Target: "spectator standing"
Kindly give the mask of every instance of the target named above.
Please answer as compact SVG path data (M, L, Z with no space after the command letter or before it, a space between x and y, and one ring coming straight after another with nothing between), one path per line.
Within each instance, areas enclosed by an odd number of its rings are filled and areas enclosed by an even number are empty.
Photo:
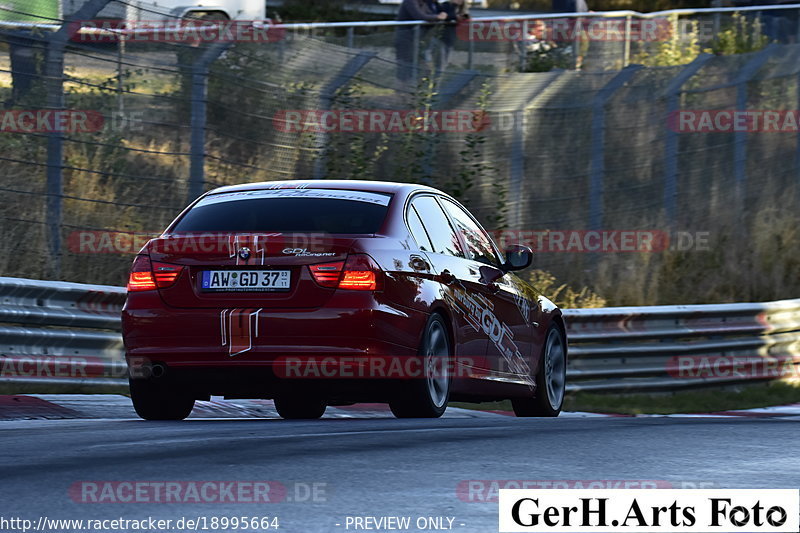
M582 28L582 19L578 18L573 27L573 54L575 58L575 67L577 71L583 68L584 57L588 51L589 41ZM552 9L554 13L578 13L591 12L586 0L553 0L552 5Z
M395 46L397 62L397 79L404 84L408 84L413 76L414 44L414 30L415 26L411 25L397 26L395 34ZM443 11L435 0L403 0L400 6L397 18L398 21L405 21L422 20L428 22L444 21L448 15ZM427 33L429 26L420 31L420 41L423 33Z
M470 17L467 0L450 0L440 4L440 9L447 15L446 19L448 24L440 29L439 39L441 46L441 50L437 67L437 73L445 68L449 62L450 55L455 45L457 34L457 28L458 24L466 23Z
M552 11L556 13L577 13L588 12L589 10L586 0L553 0L552 5Z

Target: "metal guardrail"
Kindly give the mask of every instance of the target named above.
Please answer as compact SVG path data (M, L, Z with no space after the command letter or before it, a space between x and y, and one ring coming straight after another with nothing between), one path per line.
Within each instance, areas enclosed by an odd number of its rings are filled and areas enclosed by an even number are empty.
M568 381L570 391L674 391L692 387L726 385L759 379L768 380L795 377L800 369L800 299L765 303L575 309L565 310L570 346ZM121 309L125 299L125 288L0 277L0 383L73 385L83 387L125 384L124 350L119 332ZM12 366L27 357L29 362L63 360L67 366L76 365L92 370L75 377L59 377L14 375L4 370L7 363ZM753 374L753 361L759 362Z
M470 20L474 22L541 20L572 18L624 18L628 17L646 19L680 16L709 15L731 13L753 13L800 9L800 3L785 4L707 8L686 8L643 13L631 10L600 11L568 13L550 13L516 14L510 11L508 15L496 17L474 17ZM316 29L349 28L388 27L444 24L439 22L386 20L381 21L314 22L310 23L279 23L276 27L289 30L295 29L299 30ZM61 24L38 22L10 21L0 21L0 27L54 31L60 28ZM113 33L124 33L124 30L101 30Z
M758 15L783 11L800 11L800 3L789 4L704 8L686 8L643 13L631 10L604 11L573 13L550 13L516 14L510 11L509 15L485 17L471 17L469 24L499 23L516 22L522 24L521 35L529 36L529 24L534 21L543 21L563 19L574 19L584 21L599 19L612 19L625 21L622 43L623 54L622 67L630 65L632 44L639 38L633 26L633 20L649 20L711 15L716 16L737 13L748 13ZM325 22L303 23L283 23L273 24L269 21L239 21L257 28L267 22L270 31L287 33L294 32L313 36L316 31L335 30L345 30L347 47L354 48L356 30L406 27L411 26L418 27L413 36L413 50L419 50L421 36L419 28L426 26L435 26L449 24L444 22L382 20L380 21ZM81 34L115 36L122 40L151 33L154 29L104 29L84 27L77 31ZM0 28L19 30L35 30L56 32L63 27L61 23L4 21L0 20ZM471 40L467 52L467 64L469 69L473 69L475 53L474 44ZM67 16L63 23L70 24L76 22ZM175 18L175 25L180 24L180 20ZM170 20L170 14L162 14ZM211 23L208 28L216 27Z
M120 333L120 312L126 296L126 288L118 287L0 277L0 383L33 385L52 384L69 387L86 388L127 384L123 345Z
M764 303L607 308L599 309L565 310L565 316L569 329L570 359L568 370L571 391L672 391L701 386L721 386L750 381L797 378L800 367L800 299Z

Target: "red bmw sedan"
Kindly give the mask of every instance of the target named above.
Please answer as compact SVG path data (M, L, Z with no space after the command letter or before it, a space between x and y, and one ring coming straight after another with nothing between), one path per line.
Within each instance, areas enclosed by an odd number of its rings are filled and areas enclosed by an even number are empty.
M502 252L469 211L448 195L423 185L356 181L286 181L224 187L206 193L185 209L161 236L150 241L135 258L130 272L127 301L122 316L132 401L138 415L147 420L176 420L188 417L196 400L211 397L273 399L279 415L289 419L320 418L328 405L346 405L361 402L386 402L397 417L440 417L450 401L482 402L510 399L517 416L558 416L564 401L568 344L561 310L514 274L532 263L532 250L515 244Z

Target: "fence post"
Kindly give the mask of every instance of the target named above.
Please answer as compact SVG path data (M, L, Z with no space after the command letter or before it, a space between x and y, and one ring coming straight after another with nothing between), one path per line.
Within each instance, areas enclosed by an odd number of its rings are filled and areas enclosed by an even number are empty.
M623 67L627 67L630 63L631 53L632 29L632 18L629 14L626 18L625 40L624 47Z
M421 25L415 25L413 29L412 58L412 74L415 86L418 84L419 72L419 58L421 42Z
M124 112L124 79L123 64L126 47L126 36L124 32L117 33L118 43L118 51L117 60L118 64L117 81L118 101L117 110L120 114Z
M468 43L468 54L467 69L471 71L474 67L475 44L470 32ZM468 23L471 24L471 22Z
M80 28L80 22L94 19L110 0L89 0L71 16L67 17L59 29L47 37L45 66L46 106L48 110L57 111L65 109L64 80L64 58L66 45L69 40ZM49 261L52 279L61 279L61 239L63 184L63 155L64 133L59 131L50 131L47 136L46 201L46 218L48 238L48 248L51 257Z
M528 21L526 18L522 23L522 37L519 43L519 72L525 72L527 65L527 48L529 37L528 33L529 29Z
M615 92L631 79L636 72L643 68L641 65L633 65L622 70L603 87L594 97L592 105L592 118L591 135L592 139L589 196L590 211L589 230L602 230L604 214L605 141L606 121L605 107Z
M187 191L187 203L191 203L203 193L205 182L205 150L207 115L207 100L209 67L225 50L231 46L232 42L216 42L207 48L192 66L192 77L190 122L191 126L190 153L190 173Z
M748 96L748 84L769 58L775 52L777 45L773 43L754 55L742 68L734 82L737 92L737 111L746 111ZM734 172L737 202L742 202L746 194L746 169L748 132L736 129L735 133L734 148Z
M509 210L509 226L514 228L521 229L523 220L523 184L526 178L525 159L525 152L527 133L526 115L529 110L534 109L537 101L549 96L549 90L561 76L565 74L565 71L552 71L548 73L541 73L536 76L549 76L537 89L534 95L516 109L513 110L514 116L514 128L510 151L509 164L509 177L508 198L514 207Z
M800 132L799 130L796 137L797 141L796 153L795 158L795 173L796 177L795 184L795 197L797 201L800 201ZM797 97L798 109L800 109L800 71L797 75Z
M320 110L327 110L331 109L337 91L351 80L377 53L370 51L360 51L348 61L348 62L322 89L320 95ZM316 135L315 144L320 151L315 162L314 169L314 179L324 179L327 159L324 150L328 140L328 133L321 132Z
M665 159L664 194L664 207L667 225L673 230L676 224L676 213L678 166L678 134L674 126L666 128L664 153ZM691 63L684 68L670 83L667 87L664 94L666 101L666 110L665 125L669 125L668 122L674 119L680 108L680 96L683 85L697 73L713 56L709 54L701 54Z

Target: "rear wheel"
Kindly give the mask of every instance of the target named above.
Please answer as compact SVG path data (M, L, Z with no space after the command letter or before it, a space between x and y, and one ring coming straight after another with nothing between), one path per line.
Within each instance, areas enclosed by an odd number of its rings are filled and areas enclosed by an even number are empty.
M512 399L513 409L517 417L556 417L560 414L564 401L566 382L566 354L564 337L557 325L551 325L546 336L545 346L536 375L536 394L534 398L520 398Z
M419 352L425 373L424 378L416 378L410 379L403 389L400 396L390 401L390 409L397 418L439 418L445 412L450 393L451 375L450 343L445 322L442 316L438 314L432 314L425 328Z
M279 397L274 399L275 406L278 413L283 419L317 419L323 416L327 406L325 401L320 399L314 398L286 397Z
M173 389L168 383L158 383L145 379L130 379L129 383L132 403L137 414L145 420L182 420L189 416L194 406L195 401L192 396L182 391Z

